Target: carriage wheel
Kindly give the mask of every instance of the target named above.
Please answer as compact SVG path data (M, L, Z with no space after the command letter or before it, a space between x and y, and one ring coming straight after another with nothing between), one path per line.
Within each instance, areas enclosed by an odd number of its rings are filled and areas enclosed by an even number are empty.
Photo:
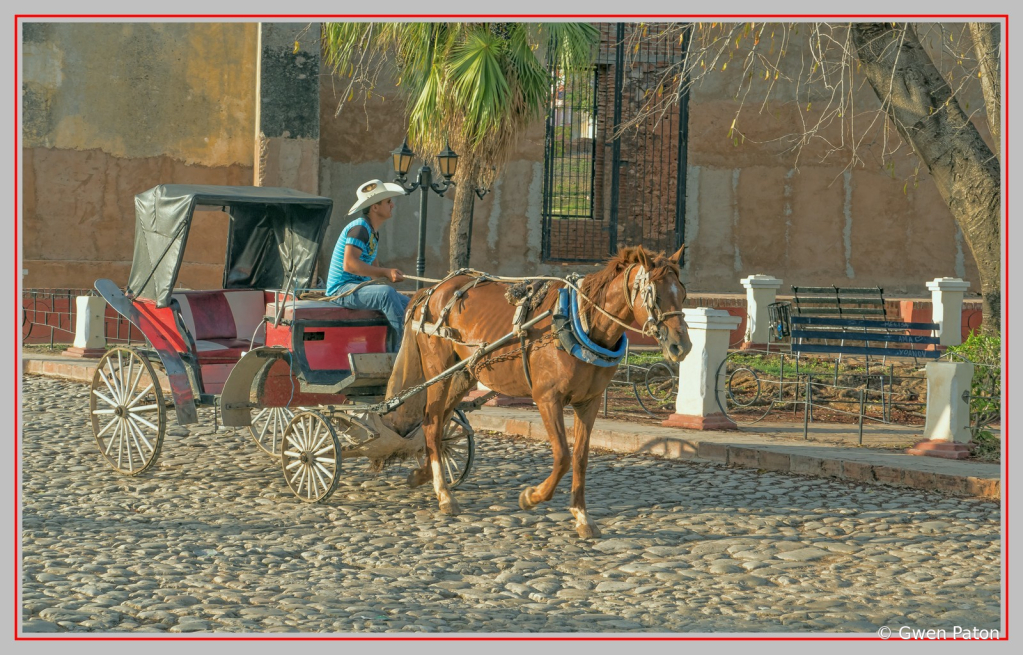
M335 430L330 421L319 412L310 410L297 412L284 431L281 449L281 459L284 476L289 486L298 498L305 502L323 503L332 495L338 485L341 467L341 447Z
M648 369L644 381L647 392L652 399L660 406L673 402L677 391L677 377L672 368L663 362L657 362Z
M251 436L262 450L273 457L279 457L281 452L281 444L285 430L294 416L294 412L287 407L265 407L260 409L252 419L251 424L248 428Z
M166 427L166 414L160 383L150 362L133 349L118 347L107 352L100 360L93 377L90 398L90 412L94 435L102 455L114 469L123 474L133 476L144 472L154 464L161 450Z
M467 479L474 463L475 447L474 432L464 412L457 409L443 432L441 444L441 467L450 488L454 489ZM426 451L417 454L417 459L420 467L424 466Z
M758 353L747 353L737 352L729 355L719 366L718 377L717 402L723 413L738 424L754 423L764 418L771 410L778 399L779 385L778 374L771 369L778 364L775 360Z

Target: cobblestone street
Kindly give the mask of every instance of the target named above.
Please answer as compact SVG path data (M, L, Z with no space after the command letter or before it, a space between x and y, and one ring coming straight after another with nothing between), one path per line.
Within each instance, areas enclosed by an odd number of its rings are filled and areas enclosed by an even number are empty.
M518 494L550 473L549 446L521 439L477 433L476 463L469 479L455 493L463 512L455 518L440 515L431 488L407 488L405 467L397 465L373 476L363 460L346 461L338 490L325 505L301 504L291 493L276 463L256 447L245 429L214 431L212 411L200 410L200 422L185 434L168 414L169 432L157 465L137 478L122 477L103 462L88 424L88 385L30 376L24 380L22 454L22 627L25 632L483 632L534 633L875 632L880 627L1005 629L1000 620L1002 547L998 504L917 491L639 456L591 452L586 501L604 536L591 542L577 539L569 510L569 478L563 480L553 500L527 513L517 507Z

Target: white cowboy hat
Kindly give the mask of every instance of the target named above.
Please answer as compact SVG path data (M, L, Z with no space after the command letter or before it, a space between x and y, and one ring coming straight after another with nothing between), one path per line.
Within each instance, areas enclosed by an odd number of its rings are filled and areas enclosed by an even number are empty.
M351 215L364 208L381 201L396 196L405 195L405 189L398 184L382 182L380 179L373 179L359 186L357 193L358 199L347 214Z

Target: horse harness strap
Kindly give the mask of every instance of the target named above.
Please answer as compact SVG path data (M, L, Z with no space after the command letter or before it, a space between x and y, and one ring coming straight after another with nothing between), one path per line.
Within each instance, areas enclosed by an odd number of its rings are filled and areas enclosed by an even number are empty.
M442 309L436 321L432 323L427 323L427 311L430 298L440 284L434 286L427 290L424 296L422 315L419 320L413 319L412 325L415 330L431 336L437 336L461 343L456 336L457 332L451 327L444 325L452 308L467 292L481 283L488 280L488 276L479 276L474 278L456 291ZM462 272L457 271L452 275L445 279L448 279Z
M526 321L531 310L530 301L534 295L534 289L530 289L527 295L515 302L516 306L512 321L514 330L520 337L520 349L497 356L481 356L487 344L474 344L463 342L457 338L457 331L449 326L444 325L454 305L480 283L491 280L488 276L482 275L474 278L456 291L442 309L436 321L432 323L427 322L428 305L430 298L440 283L427 290L421 300L422 310L420 318L412 320L412 328L421 333L446 339L460 345L479 348L469 359L468 367L478 379L478 369L485 363L490 364L512 358L522 353L524 372L528 387L532 390L532 384L527 355L527 331L521 328ZM463 273L463 271L457 271L446 278L442 282ZM549 282L540 288L542 292L546 292ZM537 344L551 339L540 338Z
M532 383L527 350L527 332L522 327L526 320L530 309L530 302L535 291L531 287L527 294L517 301L512 320L513 329L519 336L524 376L528 387L532 392Z

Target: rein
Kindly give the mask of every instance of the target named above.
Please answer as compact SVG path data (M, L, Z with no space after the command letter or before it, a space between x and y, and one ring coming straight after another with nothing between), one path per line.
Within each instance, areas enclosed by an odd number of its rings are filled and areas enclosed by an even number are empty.
M561 282L574 289L580 298L591 305L599 312L613 322L626 330L656 338L657 332L665 318L677 315L683 315L683 311L661 312L656 305L656 292L645 267L640 267L641 271L634 286L638 286L640 274L644 276L648 283L643 291L645 307L648 314L648 320L642 329L636 329L610 313L587 296L573 279L548 276L511 277L492 275L470 269L461 269L449 274L444 279L437 279L408 275L403 276L407 279L438 284L458 275L475 275L499 282L517 282L535 280L543 280ZM638 264L630 264L623 276L623 283L628 290L628 273ZM625 295L630 311L634 311L634 301L631 293L626 291ZM387 282L386 278L378 278L382 282Z
M471 269L460 269L449 274L441 279L430 278L412 275L404 275L405 279L435 284L440 284L454 277L465 275L498 282L517 282L539 280L561 282L574 289L580 298L591 305L599 312L614 323L629 331L655 338L665 319L672 316L683 315L683 311L661 312L657 304L656 292L653 283L649 281L649 274L643 266L636 264L630 264L623 276L623 288L628 308L634 313L635 297L641 293L648 318L642 329L637 329L611 314L586 295L574 279L549 276L534 276L520 277L498 276ZM389 279L381 277L363 282L356 287L342 294L322 299L326 300L350 294L364 285L390 283ZM631 270L638 266L640 270L630 290L628 280ZM645 283L641 290L640 283Z

